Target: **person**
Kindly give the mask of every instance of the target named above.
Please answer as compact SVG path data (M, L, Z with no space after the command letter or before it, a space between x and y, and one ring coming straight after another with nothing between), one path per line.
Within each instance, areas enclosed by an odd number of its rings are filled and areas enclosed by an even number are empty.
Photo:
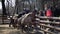
M36 17L37 11L36 9L32 11L32 24L35 26L37 26L36 18L38 17Z
M60 9L57 4L55 7L54 15L55 17L59 17L60 15Z
M13 26L14 22L14 18L13 20L12 16L10 16L10 21L9 26L10 28L12 24Z
M18 18L23 17L21 16L25 14L24 10L23 12L19 12L21 13L17 16Z
M16 28L17 26L18 18L18 14L15 14L13 18L14 20L14 22L13 27Z
M49 8L50 9L46 10L46 15L47 17L51 17L52 15L52 10Z
M39 16L44 16L44 14L42 10L39 11Z
M46 4L44 5L44 9L45 15L43 16L46 16L46 11L48 8L48 4Z
M22 15L27 14L31 11L27 8L24 8L22 12L20 12L20 15L19 13L18 18L22 17Z
M29 8L25 8L24 10L26 15L27 14L31 11L30 10Z

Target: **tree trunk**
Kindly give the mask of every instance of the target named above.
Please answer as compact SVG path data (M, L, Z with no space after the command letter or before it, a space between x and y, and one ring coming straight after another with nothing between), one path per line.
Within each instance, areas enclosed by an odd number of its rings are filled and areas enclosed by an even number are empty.
M4 4L5 0L0 1L2 2L2 22L4 25L4 17L3 19L4 15L8 15L6 13L5 2Z
M5 2L4 4L5 0L2 0L2 9L3 15L7 15L6 13Z

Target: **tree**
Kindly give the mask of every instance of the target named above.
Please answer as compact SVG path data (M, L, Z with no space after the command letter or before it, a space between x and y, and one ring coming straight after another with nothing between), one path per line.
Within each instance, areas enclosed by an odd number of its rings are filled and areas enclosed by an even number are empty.
M6 13L5 2L4 4L5 0L1 0L2 4L2 14L3 12L2 17L2 22L4 25L4 17L3 19L4 15L6 15Z
M5 2L4 4L5 0L1 0L2 4L2 9L3 15L7 15L6 13Z

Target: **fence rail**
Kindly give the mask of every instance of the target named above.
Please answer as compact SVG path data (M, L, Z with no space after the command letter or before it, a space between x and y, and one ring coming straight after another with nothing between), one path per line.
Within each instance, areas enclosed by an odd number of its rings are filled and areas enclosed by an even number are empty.
M51 33L51 32L54 34L55 32L60 32L60 17L46 17L46 16L38 16L38 21L41 29L46 30L47 28L48 30L47 30L48 32L47 33ZM52 28L54 31L52 32ZM44 29L45 27L46 29ZM52 20L52 21L51 21ZM48 29L49 28L49 29ZM45 31L44 31L45 32ZM57 34L58 34L58 33Z
M44 19L42 18L47 19L51 19L56 20L60 20L60 17L49 17L43 16L39 16L37 17Z

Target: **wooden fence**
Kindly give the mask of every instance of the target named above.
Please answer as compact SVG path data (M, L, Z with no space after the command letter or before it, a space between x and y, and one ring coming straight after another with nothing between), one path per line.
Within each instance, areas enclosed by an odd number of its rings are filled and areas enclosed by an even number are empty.
M44 34L60 34L60 17L50 17L42 16L38 16L38 19L40 20L38 20L40 27L41 30L45 32Z

